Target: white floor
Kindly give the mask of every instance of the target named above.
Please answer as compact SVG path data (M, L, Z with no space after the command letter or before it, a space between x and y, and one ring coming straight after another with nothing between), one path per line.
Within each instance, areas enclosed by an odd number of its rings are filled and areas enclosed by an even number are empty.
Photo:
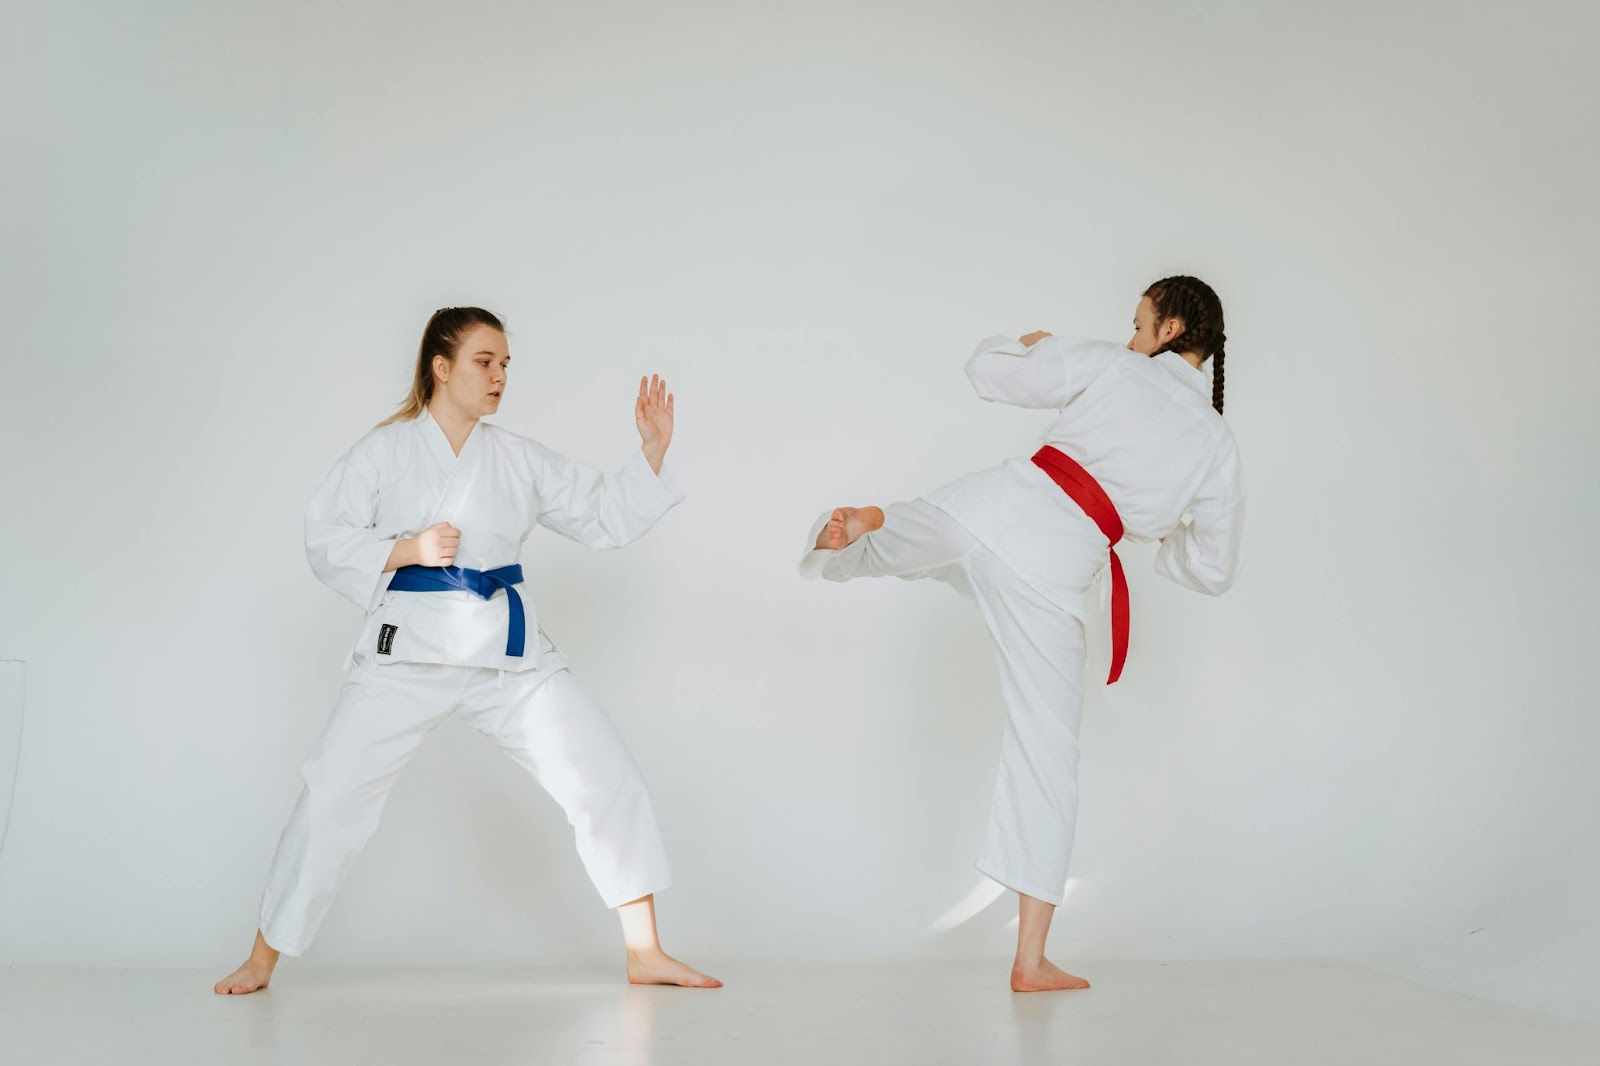
M1083 1063L1098 1066L1261 1064L1572 1066L1600 1064L1600 1027L1422 987L1345 964L1306 962L1108 962L1080 967L1096 986L1080 993L1012 995L1002 962L897 966L730 966L714 968L729 986L712 992L627 986L610 973L551 969L349 970L287 965L264 995L222 998L208 989L221 972L0 969L0 1061L12 1066L56 1064L328 1064L497 1063L562 1066L605 1063L848 1066L855 1064Z

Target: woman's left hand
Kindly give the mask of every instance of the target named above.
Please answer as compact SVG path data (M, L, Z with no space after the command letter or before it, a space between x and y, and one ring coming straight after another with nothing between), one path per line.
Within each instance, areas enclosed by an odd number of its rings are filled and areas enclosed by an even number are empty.
M653 470L659 475L662 460L671 440L674 426L674 397L667 389L667 383L655 375L648 378L642 378L635 408L636 424L643 443L643 451Z

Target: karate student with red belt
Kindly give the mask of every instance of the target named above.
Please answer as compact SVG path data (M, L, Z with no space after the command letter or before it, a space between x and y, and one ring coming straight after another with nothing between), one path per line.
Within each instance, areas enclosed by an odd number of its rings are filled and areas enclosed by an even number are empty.
M1230 587L1238 571L1244 497L1237 446L1223 418L1225 339L1221 302L1210 287L1194 277L1172 276L1150 285L1138 303L1128 344L1054 337L1046 332L985 340L967 363L966 373L983 400L1057 412L1038 453L963 477L910 502L833 510L817 519L800 566L801 575L838 581L881 576L942 579L976 601L992 637L1006 713L1001 763L985 838L976 864L981 873L1019 893L1019 937L1010 986L1017 991L1084 988L1088 982L1053 965L1044 956L1045 937L1065 886L1077 808L1077 744L1084 683L1084 622L1091 583L1107 569L1111 585L1112 662L1109 684L1121 673L1128 646L1129 598L1116 543L1161 540L1155 571L1193 590L1217 596Z

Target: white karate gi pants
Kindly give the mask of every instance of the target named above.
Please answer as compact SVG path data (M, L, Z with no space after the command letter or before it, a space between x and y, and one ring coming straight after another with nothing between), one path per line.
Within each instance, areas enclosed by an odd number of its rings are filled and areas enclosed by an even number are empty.
M840 581L861 577L935 578L951 585L976 602L991 634L1006 715L999 771L986 833L976 866L981 873L1015 891L1058 905L1063 897L1075 827L1077 802L1078 734L1082 710L1085 645L1082 621L1043 597L949 515L924 499L886 506L884 526L838 551L810 551L801 562L802 575ZM825 514L812 529L812 544L829 517Z
M290 956L306 950L336 892L377 825L391 787L427 733L455 714L491 739L537 780L564 809L588 874L609 908L666 888L670 874L653 809L638 767L600 706L567 670L507 672L475 667L400 662L379 664L364 654L351 669L324 732L301 770L304 786L273 859L262 904L260 928L269 945Z

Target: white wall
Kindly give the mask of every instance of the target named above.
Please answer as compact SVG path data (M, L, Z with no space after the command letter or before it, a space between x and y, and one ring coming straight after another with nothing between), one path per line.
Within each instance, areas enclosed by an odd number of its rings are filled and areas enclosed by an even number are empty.
M690 498L639 546L603 555L539 534L525 557L543 620L627 736L652 785L679 879L661 903L668 944L691 956L856 957L1004 952L1008 897L947 932L930 931L979 881L971 867L994 769L1000 710L980 621L940 586L801 584L792 568L810 519L827 505L897 499L1032 447L1040 418L976 401L959 368L977 337L1036 328L1123 339L1140 287L1171 271L1201 274L1224 296L1230 335L1228 410L1247 459L1249 571L1217 602L1160 582L1133 547L1134 649L1125 680L1089 697L1076 883L1053 942L1060 956L1332 955L1373 959L1479 991L1509 956L1535 960L1503 996L1561 1009L1589 968L1553 962L1598 889L1593 671L1598 367L1587 312L1595 300L1591 8L1575 4L1469 13L1454 5L918 4L435 5L34 5L6 41L5 364L0 656L28 661L28 723L10 839L0 866L0 957L11 963L224 964L248 944L262 877L359 618L308 574L299 539L304 498L336 456L401 397L424 318L444 303L482 303L508 317L516 372L499 423L595 463L620 463L636 442L628 406L638 373L665 373L680 397L673 462ZM615 934L573 855L559 811L476 734L452 726L422 751L323 930L314 961L536 961L610 957ZM1092 626L1092 671L1104 664L1104 627Z

